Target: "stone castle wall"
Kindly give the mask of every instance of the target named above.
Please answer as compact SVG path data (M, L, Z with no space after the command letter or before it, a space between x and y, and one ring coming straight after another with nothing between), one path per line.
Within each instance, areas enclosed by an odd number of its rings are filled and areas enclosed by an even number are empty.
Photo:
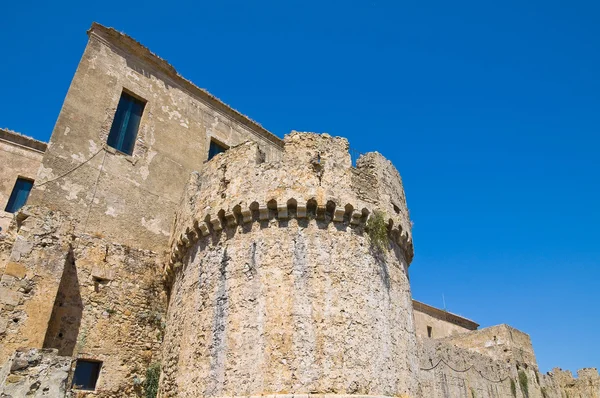
M415 396L417 391L417 359L410 290L407 273L412 251L409 220L400 178L389 162L376 153L359 160L356 170L351 167L347 140L323 135L294 133L285 137L284 157L278 162L263 162L255 143L246 143L216 157L192 181L177 219L176 231L187 231L174 241L173 268L168 270L172 283L163 355L162 397L204 396L209 397L272 394L326 394ZM390 248L377 253L364 230L366 216L376 210L385 212L392 239Z
M13 352L24 347L55 349L61 357L88 359L102 361L102 370L94 396L101 397L136 396L142 387L135 380L143 378L146 370L151 363L160 361L160 351L165 325L166 301L161 275L163 256L147 250L139 250L108 242L102 237L74 233L77 223L60 213L34 206L25 206L9 229L11 243L5 241L0 286L0 362L7 360Z
M189 174L195 170L200 170L207 158L210 140L214 138L223 144L234 145L247 140L257 141L268 158L278 156L281 146L281 140L181 77L171 66L132 39L113 30L94 24L89 32L89 41L75 74L59 115L29 203L61 211L78 221L77 232L92 234L101 234L110 240L141 249L164 250L168 241L172 219ZM123 89L146 101L133 153L130 157L107 146L106 142Z
M537 364L531 341L529 335L507 325L498 325L478 330L465 334L455 335L445 339L445 341L456 346L475 351L502 362L511 361L529 365L537 368Z
M600 376L596 369L584 369L580 371L577 378L573 378L571 373L556 369L546 374L540 374L535 363L531 364L520 362L521 356L514 351L505 354L502 360L480 353L475 350L463 348L453 344L446 339L439 340L429 339L419 339L419 398L425 398L596 398L600 397Z
M475 324L463 318L452 321L414 310L407 271L414 254L410 219L400 176L392 164L377 153L366 154L352 167L346 139L324 135L293 132L282 140L177 74L172 67L128 36L93 23L87 45L43 158L41 143L14 141L6 144L0 129L0 155L7 165L0 174L0 200L5 200L17 174L37 179L28 207L0 221L9 224L0 235L0 370L0 396L142 397L145 370L160 363L160 397L290 397L533 398L600 398L600 377L596 369L582 369L577 378L559 369L540 375L529 336L505 325L467 332ZM132 156L120 153L105 145L119 99L124 90L147 101ZM95 392L71 390L70 385L78 358L103 362ZM382 212L387 245L377 246L371 234L375 212ZM206 162L211 138L233 148ZM437 321L434 337L453 335L442 340L417 338L426 335L426 324Z

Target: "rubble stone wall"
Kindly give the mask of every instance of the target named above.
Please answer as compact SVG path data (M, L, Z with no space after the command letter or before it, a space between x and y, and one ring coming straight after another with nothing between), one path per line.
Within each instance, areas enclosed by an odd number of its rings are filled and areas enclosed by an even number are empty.
M482 329L465 334L455 335L444 340L448 343L486 355L499 361L515 361L522 364L526 364L537 368L537 363L530 338L527 334L509 326L503 324Z
M15 352L4 364L0 371L0 397L13 398L29 397L33 398L44 397L63 398L68 390L68 379L72 361L70 357L58 356L57 350L35 349L28 349Z
M163 353L162 397L209 397L272 394L317 394L416 396L417 357L410 290L407 273L412 246L409 220L400 178L389 162L377 154L370 154L359 160L357 169L351 168L347 140L324 135L293 133L285 138L284 157L278 162L263 162L255 143L246 143L218 156L193 178L177 218L175 231L184 231L173 240L172 262L167 271L172 285ZM376 210L383 210L391 239L389 248L378 250L370 243L365 227L366 216ZM396 181L382 179L396 174Z
M147 367L152 363L160 361L160 350L165 326L166 298L161 278L161 270L164 256L147 250L136 250L123 245L111 243L101 237L73 233L75 222L57 212L34 206L26 206L19 215L21 221L10 226L13 242L6 262L0 265L2 276L0 290L0 360L2 364L16 350L22 347L55 349L60 356L103 361L102 369L94 396L103 397L138 396ZM78 392L78 397L87 396L90 392Z

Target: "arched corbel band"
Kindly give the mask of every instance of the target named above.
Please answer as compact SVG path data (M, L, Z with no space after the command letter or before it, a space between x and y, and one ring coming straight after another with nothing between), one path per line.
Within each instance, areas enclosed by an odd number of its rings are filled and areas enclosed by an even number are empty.
M315 199L311 199L304 203L300 203L293 198L284 203L278 203L275 199L261 205L256 201L251 203L246 209L237 204L230 210L221 209L217 211L195 219L192 225L185 228L177 239L172 248L169 260L164 270L164 278L167 283L171 283L175 272L181 265L182 258L190 247L200 239L209 235L213 232L219 232L226 228L232 228L255 221L260 222L267 222L272 219L287 220L291 218L302 219L307 218L327 222L344 223L352 227L364 226L372 212L368 208L357 209L351 203L344 206L337 206L332 199L323 204L318 204ZM402 248L409 265L414 255L414 247L408 233L400 224L395 225L394 220L390 218L387 225L390 239Z

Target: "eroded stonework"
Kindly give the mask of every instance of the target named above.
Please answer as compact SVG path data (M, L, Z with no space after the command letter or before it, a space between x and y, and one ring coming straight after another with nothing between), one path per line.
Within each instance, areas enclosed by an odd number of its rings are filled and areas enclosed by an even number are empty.
M2 129L0 140L0 180L0 197L4 202L18 174L36 180L29 202L15 214L3 214L0 246L0 397L153 397L199 397L362 398L385 397L436 398L600 398L600 377L596 369L582 369L577 378L559 369L540 375L529 335L505 325L478 329L476 322L412 300L408 272L414 253L409 212L399 172L378 153L363 154L353 166L346 139L322 134L292 132L282 140L179 75L173 67L128 36L94 23L89 32L89 40L48 145ZM131 154L122 153L106 143L122 93L146 101ZM89 385L74 383L79 364L98 363ZM219 142L227 150L211 158L210 143Z
M240 396L268 394L303 394L316 393L400 396L415 396L417 392L417 361L410 289L407 273L411 251L409 222L401 182L393 166L376 153L359 160L357 168L351 168L347 140L322 135L293 133L285 137L284 155L278 162L263 162L256 144L248 143L232 149L212 160L191 184L197 190L189 189L177 221L178 231L185 225L196 226L180 239L187 242L173 250L181 254L181 266L175 257L170 301L164 347L163 396ZM387 250L379 251L371 245L365 231L365 219L376 210L391 214L388 224L398 240Z

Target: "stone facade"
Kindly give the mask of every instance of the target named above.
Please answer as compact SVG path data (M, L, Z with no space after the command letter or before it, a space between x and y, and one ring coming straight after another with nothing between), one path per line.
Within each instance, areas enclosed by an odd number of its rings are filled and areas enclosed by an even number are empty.
M352 167L347 139L321 134L292 132L282 140L177 74L169 64L129 37L95 23L46 150L45 144L10 132L0 131L0 195L4 201L18 175L36 180L29 202L16 214L5 217L0 242L0 397L44 396L59 397L141 397L158 390L159 397L297 397L526 398L600 397L600 378L596 369L581 370L577 379L559 369L540 375L529 336L505 325L478 330L475 322L412 300L408 272L414 253L409 213L400 175L391 163L376 152L362 155ZM121 153L106 143L123 92L145 102L132 154ZM98 381L87 390L73 382L82 363L97 363ZM230 149L208 159L211 140Z
M32 193L30 203L61 211L78 221L78 232L100 234L111 240L134 247L159 251L165 249L169 237L172 218L190 173L201 169L207 158L210 140L215 139L231 147L247 140L257 141L267 158L278 155L282 141L259 125L228 107L214 97L182 78L170 65L130 38L113 30L94 23L89 31L89 40L66 97L41 166L38 181ZM125 90L146 102L132 156L124 154L106 145L107 138L120 97Z
M423 338L433 338L438 339L463 333L469 332L478 328L478 324L470 320L460 316L428 305L419 301L413 300L413 311L415 322L415 327L417 336Z
M101 237L75 233L77 222L59 213L34 206L25 206L11 231L19 230L11 237L10 252L0 284L0 318L2 322L0 356L3 360L22 347L55 349L62 356L102 361L102 373L96 388L96 396L112 397L135 396L137 386L134 381L143 377L148 366L158 360L165 326L166 298L161 276L162 256L150 251L137 249L109 242Z
M0 129L0 231L0 235L4 234L13 218L14 214L5 211L10 196L16 181L19 177L34 181L38 172L47 144L5 129Z

